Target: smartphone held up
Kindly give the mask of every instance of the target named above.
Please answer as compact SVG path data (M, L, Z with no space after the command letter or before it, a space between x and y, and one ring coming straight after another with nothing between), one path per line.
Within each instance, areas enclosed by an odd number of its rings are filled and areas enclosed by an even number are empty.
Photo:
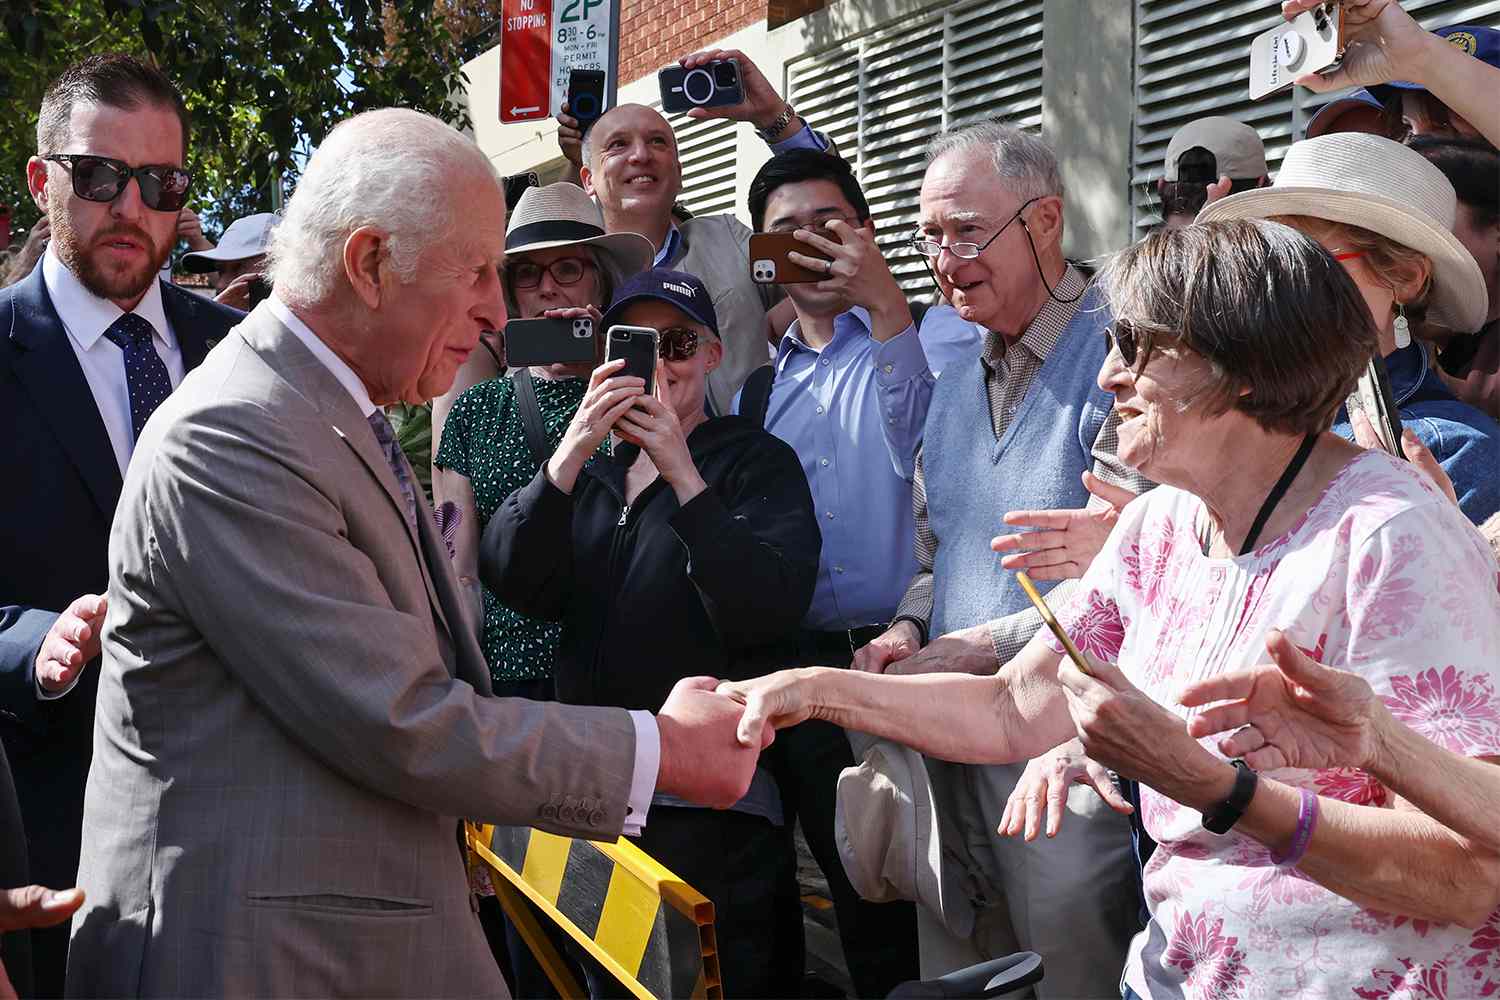
M1291 86L1297 77L1310 73L1322 73L1337 69L1343 57L1346 44L1343 6L1338 0L1326 0L1320 5L1258 35L1252 40L1250 51L1249 95L1252 100L1257 100Z
M633 376L643 379L645 384L643 393L650 396L654 391L654 378L658 353L659 332L655 328L623 325L615 325L610 328L607 335L606 361L625 359L625 367L615 376Z
M738 59L711 60L706 65L689 69L680 65L669 66L659 71L658 75L662 109L666 113L684 113L694 108L715 108L736 105L744 101L743 83Z

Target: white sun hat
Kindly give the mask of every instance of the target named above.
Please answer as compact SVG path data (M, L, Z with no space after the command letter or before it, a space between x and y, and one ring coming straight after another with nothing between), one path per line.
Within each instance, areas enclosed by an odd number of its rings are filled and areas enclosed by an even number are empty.
M1336 133L1296 142L1289 149L1272 186L1238 193L1204 206L1197 218L1198 222L1300 215L1361 227L1425 255L1432 264L1433 287L1428 301L1427 319L1436 325L1467 334L1481 328L1489 308L1486 286L1477 262L1452 233L1456 210L1456 192L1446 177L1421 154L1384 137L1359 133Z

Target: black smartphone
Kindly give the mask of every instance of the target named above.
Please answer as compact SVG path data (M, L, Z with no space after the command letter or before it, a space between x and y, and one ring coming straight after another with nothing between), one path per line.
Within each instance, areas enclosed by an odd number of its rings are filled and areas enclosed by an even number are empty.
M263 275L257 275L252 279L247 295L248 307L253 308L272 294L272 286L269 280Z
M513 211L527 188L540 186L538 175L534 170L524 173L505 176L503 180L507 212Z
M654 328L620 325L609 328L608 334L606 362L623 358L626 363L622 371L615 373L615 376L635 376L643 379L645 383L644 394L649 395L654 392L654 375L657 358L659 332Z
M572 69L569 74L567 100L570 115L578 120L581 129L586 131L589 126L600 117L605 109L605 72L600 70Z
M696 107L712 108L741 104L744 99L742 79L737 59L714 60L703 66L689 70L680 65L669 66L658 72L659 86L663 112L682 113Z
M552 319L546 318L509 320L504 329L505 354L508 365L519 367L569 363L594 363L597 357L592 320L586 317L571 319Z

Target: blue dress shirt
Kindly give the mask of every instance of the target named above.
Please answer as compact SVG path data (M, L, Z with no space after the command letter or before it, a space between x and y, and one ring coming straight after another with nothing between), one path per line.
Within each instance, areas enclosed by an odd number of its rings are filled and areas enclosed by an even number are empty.
M823 540L817 585L803 626L811 630L833 631L889 622L917 566L913 550L912 477L934 384L921 339L912 326L883 344L871 339L869 312L857 306L836 319L831 342L819 352L800 339L800 325L794 321L780 342L766 417L766 429L792 446L799 456L813 496Z

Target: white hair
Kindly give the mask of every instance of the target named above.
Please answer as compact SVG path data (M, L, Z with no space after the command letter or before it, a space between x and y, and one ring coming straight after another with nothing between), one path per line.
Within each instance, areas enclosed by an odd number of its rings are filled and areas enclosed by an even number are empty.
M390 266L402 282L414 280L423 252L452 236L463 209L449 194L461 182L479 171L500 183L491 163L470 139L432 116L407 109L388 108L356 115L335 127L311 157L268 247L270 274L278 295L292 303L310 305L326 301L338 290L343 272L343 247L349 235L365 226L387 233Z
M988 152L998 173L1012 193L1022 201L1051 196L1063 197L1064 189L1055 154L1042 138L1014 126L997 121L987 121L954 128L935 136L926 147L926 160L928 164L951 153L980 150Z

